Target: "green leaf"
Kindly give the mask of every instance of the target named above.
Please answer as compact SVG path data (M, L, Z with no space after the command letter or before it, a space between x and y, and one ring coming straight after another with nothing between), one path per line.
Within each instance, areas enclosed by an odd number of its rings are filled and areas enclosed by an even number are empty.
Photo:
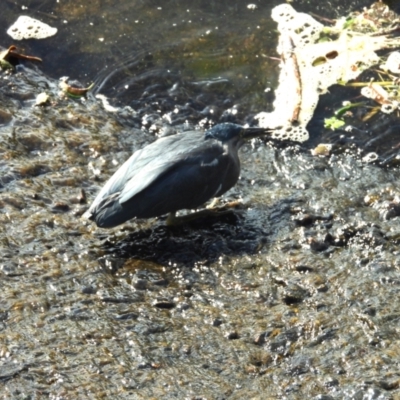
M324 127L333 130L339 129L345 125L345 121L334 116L330 118L326 118L324 121Z

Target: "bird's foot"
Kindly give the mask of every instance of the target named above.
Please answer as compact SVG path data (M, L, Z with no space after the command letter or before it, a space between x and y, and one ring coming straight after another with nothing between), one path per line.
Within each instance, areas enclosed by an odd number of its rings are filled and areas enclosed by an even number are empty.
M232 208L236 208L242 205L243 205L243 201L240 199L234 200L226 203L220 206L218 206L220 203L220 198L214 198L210 204L206 206L206 209L211 210L215 210L219 211Z
M208 217L219 217L230 214L230 215L234 212L233 208L236 208L243 203L235 201L228 203L223 206L210 209L205 209L185 215L181 216L176 216L175 213L170 213L167 218L166 223L167 226L176 226L184 224L201 218Z

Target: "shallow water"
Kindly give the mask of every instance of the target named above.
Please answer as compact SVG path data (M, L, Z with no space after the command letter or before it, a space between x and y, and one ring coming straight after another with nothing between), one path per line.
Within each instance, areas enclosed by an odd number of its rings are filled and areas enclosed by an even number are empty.
M400 340L398 303L399 289L399 170L395 163L380 164L388 155L395 156L397 116L378 117L350 135L321 129L320 118L344 95L335 89L330 97L324 98L312 123L313 139L304 145L254 142L241 149L242 177L221 202L242 199L235 212L216 218L205 218L180 227L166 228L163 218L129 223L111 230L103 230L79 219L107 178L135 150L166 130L190 129L205 118L211 123L226 120L246 122L272 100L262 90L276 81L277 65L267 57L249 66L247 60L260 52L261 45L273 51L277 43L268 8L259 1L253 13L244 2L191 2L169 2L170 8L155 2L132 2L119 8L106 1L78 5L34 1L24 4L37 15L53 14L57 21L69 20L60 35L42 42L25 42L26 53L48 57L39 70L29 63L14 75L0 74L0 191L0 392L3 399L79 398L302 399L395 399L400 396L399 379ZM119 111L105 112L102 103L90 96L84 101L59 98L58 78L65 74L86 84L94 79L97 92L107 94ZM309 148L320 142L334 142L331 156L312 157ZM140 42L133 42L120 15L143 22L134 25ZM51 95L50 106L34 107L36 95L45 90ZM86 15L108 23L91 35ZM15 4L7 1L1 18L11 18L17 11ZM333 18L343 7L324 10L313 10ZM377 151L378 162L369 162L365 155ZM103 37L107 25L110 39L99 42L97 36ZM200 48L188 58L183 50ZM218 32L206 35L206 31L218 25ZM308 11L314 5L298 2ZM130 66L114 74L118 65ZM238 113L227 112L237 104ZM0 36L1 45L11 43ZM351 6L370 5L362 1ZM252 21L252 30L243 29ZM234 62L228 59L234 50Z

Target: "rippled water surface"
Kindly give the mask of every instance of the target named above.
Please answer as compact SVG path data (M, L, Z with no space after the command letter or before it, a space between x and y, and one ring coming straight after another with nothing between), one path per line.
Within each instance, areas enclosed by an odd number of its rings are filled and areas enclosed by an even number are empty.
M279 70L276 55L277 36L269 11L279 2L254 2L255 10L243 1L173 1L91 2L7 1L2 2L0 45L5 48L14 42L4 32L22 12L60 29L54 38L16 43L26 53L43 57L43 64L23 63L14 74L0 73L0 397L6 399L250 399L397 399L400 395L400 338L398 301L400 286L399 224L398 115L377 115L365 124L356 112L350 122L358 127L353 132L324 130L322 120L344 100L359 93L335 88L322 99L310 127L312 138L306 144L253 142L241 148L242 174L238 184L221 199L221 204L240 200L234 211L216 218L202 218L182 226L166 227L164 218L134 221L106 231L79 219L105 181L134 150L154 140L156 136L223 121L252 122L255 113L270 109L273 95L264 89L275 87ZM293 7L331 18L371 4L365 1L323 3L294 2ZM83 101L59 97L59 77L68 76L85 86L95 81L94 92ZM312 156L309 150L322 141L334 144L330 156ZM45 90L51 97L48 106L34 106L36 96ZM106 94L116 111L107 111L94 94Z

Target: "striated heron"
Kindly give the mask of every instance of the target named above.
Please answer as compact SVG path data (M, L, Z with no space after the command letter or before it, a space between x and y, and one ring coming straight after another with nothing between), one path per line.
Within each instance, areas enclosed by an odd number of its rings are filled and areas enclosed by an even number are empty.
M99 227L106 228L114 227L134 218L149 218L171 213L167 223L172 222L176 211L184 209L196 209L212 198L219 197L235 185L239 177L240 171L239 149L246 140L272 132L264 128L248 128L232 123L221 123L206 131L189 131L161 138L137 151L119 168L103 187L84 216L94 221Z

